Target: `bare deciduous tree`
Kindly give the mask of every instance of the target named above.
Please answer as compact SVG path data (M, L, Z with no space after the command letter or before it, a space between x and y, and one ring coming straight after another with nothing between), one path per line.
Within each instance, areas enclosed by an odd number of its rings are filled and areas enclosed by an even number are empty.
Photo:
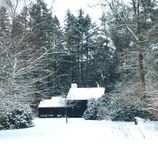
M143 99L145 103L146 102L147 94L145 76L145 67L144 62L145 64L145 59L144 59L146 54L149 50L147 44L147 43L149 39L144 28L146 24L145 17L146 16L142 8L140 0L131 0L131 15L127 15L127 9L126 5L124 5L123 1L119 0L121 1L114 0L110 1L106 0L102 0L100 4L104 7L109 7L114 17L118 19L119 21L119 26L117 27L122 27L128 31L131 35L133 39L133 42L135 50L138 54L138 58L137 62L139 67L139 76L142 87L142 101ZM118 7L121 6L120 8Z

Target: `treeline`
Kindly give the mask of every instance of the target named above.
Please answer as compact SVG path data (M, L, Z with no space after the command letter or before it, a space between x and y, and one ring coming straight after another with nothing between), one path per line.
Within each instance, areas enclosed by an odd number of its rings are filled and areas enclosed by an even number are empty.
M116 54L118 63L117 70L119 77L115 83L115 88L109 92L104 95L101 99L97 100L90 100L88 104L88 108L84 116L85 119L107 119L123 121L134 121L136 117L140 117L146 119L154 120L158 120L158 53L158 2L155 0L130 0L125 4L120 0L100 0L100 4L105 11L105 20L108 26L109 36L112 40L116 49ZM109 9L108 13L106 10L107 6Z
M118 70L119 77L115 83L115 88L100 99L98 100L93 100L88 103L88 108L85 114L85 119L107 119L123 121L133 121L136 117L140 117L145 119L156 120L158 119L158 64L158 2L155 0L130 0L128 4L124 4L122 1L114 0L108 3L108 0L99 1L103 8L109 7L110 11L105 16L109 27L110 37L115 45L118 63L117 72Z
M119 1L114 0L110 3L105 2L103 3L109 5L111 11L109 15L109 26L111 34L112 39L116 48L116 51L118 55L118 69L120 76L120 84L117 88L119 93L118 100L120 99L122 105L127 105L131 104L138 105L142 105L146 107L151 106L155 106L155 108L158 104L157 97L157 85L158 81L157 70L157 63L156 65L158 54L158 46L157 48L158 40L157 42L158 36L157 32L158 24L158 2L155 0L130 0L128 4L124 4Z
M33 106L37 105L41 99L48 99L56 95L66 95L72 82L76 82L79 87L93 87L98 85L106 87L106 94L99 103L94 100L94 112L96 115L96 107L98 112L96 116L100 113L102 118L106 118L106 114L110 115L114 112L120 116L120 111L128 106L131 107L142 107L146 110L151 109L157 112L158 100L158 32L158 4L156 0L130 0L127 5L118 0L113 0L110 2L107 0L101 0L98 5L102 6L103 14L100 18L100 24L93 23L92 18L81 9L74 15L69 9L65 15L64 25L61 26L57 16L47 7L43 0L37 0L28 6L24 6L20 13L17 10L18 1L6 0L6 5L0 7L0 105L1 110L0 117L5 116L10 108L14 107L14 111L8 115L9 118L18 111L15 111L27 104ZM21 114L27 110L22 108Z
M119 96L118 98L126 104L130 102L136 103L140 102L146 105L156 103L157 91L157 61L158 13L158 3L154 0L131 0L127 5L115 0L109 3L107 0L100 1L104 12L100 20L100 24L93 23L92 18L81 9L74 15L69 9L65 15L64 25L61 26L57 16L49 9L43 0L37 0L32 4L23 8L20 13L16 11L18 6L12 2L14 1L7 0L7 5L1 6L0 11L0 98L1 102L5 100L18 101L32 105L37 105L41 99L48 99L55 95L66 95L71 83L76 82L79 87L93 87L98 85L106 87L106 93L115 90Z
M116 77L116 68L117 58L114 47L108 33L104 17L101 18L101 25L99 26L92 22L91 17L81 9L77 13L77 15L72 14L70 10L67 11L65 17L64 26L61 27L57 16L52 13L47 7L47 6L43 0L38 0L29 6L25 6L19 14L16 10L16 6L9 2L5 8L3 5L0 9L0 101L8 100L12 101L17 100L23 103L28 103L31 105L37 105L41 99L48 99L55 95L65 95L69 89L72 82L76 82L79 87L88 87L97 86L97 82L101 86L109 87Z

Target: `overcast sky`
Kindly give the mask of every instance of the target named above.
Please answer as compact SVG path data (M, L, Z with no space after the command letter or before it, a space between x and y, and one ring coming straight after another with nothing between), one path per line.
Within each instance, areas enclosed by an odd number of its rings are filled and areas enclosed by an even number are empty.
M85 12L85 13L89 13L90 17L92 17L93 21L98 21L102 14L102 12L100 8L96 6L94 8L94 4L95 6L97 2L97 0L46 0L44 1L48 4L48 8L52 7L54 12L60 20L62 22L63 22L67 9L69 9L73 12L72 13L76 14L76 11L80 9L81 8L83 8Z
M47 6L49 9L53 9L53 13L58 17L61 23L62 24L64 20L65 14L66 16L66 12L69 8L71 10L73 14L77 14L75 13L81 8L86 12L84 13L88 13L92 19L93 22L99 22L99 18L101 17L103 11L100 6L97 6L97 2L99 2L99 0L44 0L47 4ZM32 1L37 1L35 0L19 0L19 8L22 8L23 5L21 4L28 4ZM0 6L2 2L2 1L6 1L4 0L0 0ZM130 0L123 0L125 2ZM13 0L12 0L13 2L15 1Z

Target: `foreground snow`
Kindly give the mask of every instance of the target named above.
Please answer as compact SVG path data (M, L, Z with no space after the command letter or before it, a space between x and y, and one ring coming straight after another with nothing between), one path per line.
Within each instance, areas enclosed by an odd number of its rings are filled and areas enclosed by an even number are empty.
M157 157L158 137L158 122L152 122L142 123L138 125L134 125L134 123L103 121L86 121L83 119L69 119L69 123L67 125L64 118L58 119L35 119L34 121L35 127L30 128L26 129L14 130L0 131L0 153L2 158L54 158L114 158L125 158L129 157L136 158Z

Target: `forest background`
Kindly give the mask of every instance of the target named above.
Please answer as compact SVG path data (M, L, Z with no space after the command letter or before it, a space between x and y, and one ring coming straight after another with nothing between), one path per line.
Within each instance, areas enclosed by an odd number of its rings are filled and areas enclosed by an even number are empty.
M139 105L156 110L157 103L158 73L158 5L156 0L129 0L128 5L119 0L114 0L110 1L104 0L96 1L96 7L100 6L103 11L99 24L93 22L90 15L86 13L86 10L80 9L75 16L69 9L65 14L64 24L61 25L57 16L49 9L43 0L38 0L24 6L20 12L17 11L19 1L4 0L0 8L0 99L2 112L6 111L6 105L12 105L8 108L16 107L14 105L22 107L30 106L35 109L41 100L45 99L49 99L53 96L60 95L66 95L72 82L77 83L79 87L95 87L99 85L106 88L106 95L112 104L114 102L122 106L133 105Z

